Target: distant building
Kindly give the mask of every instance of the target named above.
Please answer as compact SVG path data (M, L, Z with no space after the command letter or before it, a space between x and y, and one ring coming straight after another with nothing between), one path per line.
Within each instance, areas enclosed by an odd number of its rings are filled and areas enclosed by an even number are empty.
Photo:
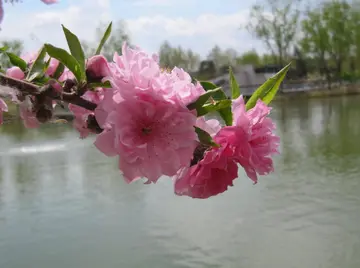
M234 67L233 68L234 75L241 89L241 93L246 96L252 95L255 90L269 78L275 74L278 71L276 67L267 66L267 68L255 68L251 65L244 65L240 66ZM230 94L229 78L229 74L225 74L212 79L210 81L219 86L223 87L226 94Z

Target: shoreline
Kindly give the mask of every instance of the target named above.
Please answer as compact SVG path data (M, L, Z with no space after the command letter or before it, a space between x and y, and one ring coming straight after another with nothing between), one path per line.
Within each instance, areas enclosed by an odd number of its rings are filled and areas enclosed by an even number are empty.
M306 91L299 92L295 92L279 93L274 99L274 101L278 101L289 100L296 98L307 98L309 99L318 98L339 97L344 96L359 95L360 93L360 86L356 85L345 85L343 86L338 87L340 88L326 89L317 89Z
M313 90L298 92L294 92L280 93L275 97L273 101L279 102L286 101L290 101L296 98L297 99L301 98L302 99L326 98L331 97L339 97L343 96L360 95L360 86L354 85L350 86L343 86L339 88L329 89L321 89ZM4 113L3 112L4 124L7 124L20 119L17 106L10 101L4 99L8 105L9 111ZM68 123L73 121L74 117L69 111L62 110L58 110L55 108L54 116L53 120L62 119L68 121Z

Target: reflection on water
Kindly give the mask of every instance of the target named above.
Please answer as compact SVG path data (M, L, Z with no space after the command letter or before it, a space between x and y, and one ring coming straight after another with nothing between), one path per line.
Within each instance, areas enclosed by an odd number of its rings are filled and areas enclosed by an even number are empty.
M360 142L360 98L352 98L292 101L277 103L272 115L278 125L278 132L282 139L281 150L282 154L276 158L276 174L263 178L256 187L241 173L235 187L223 195L207 200L196 200L173 196L171 180L164 178L156 185L144 185L140 182L129 185L123 182L115 158L106 158L93 148L91 139L80 140L70 126L46 124L39 130L26 130L18 123L0 127L0 267L12 268L33 267L69 268L128 267L154 267L158 268L189 267L239 267L318 268L360 268Z

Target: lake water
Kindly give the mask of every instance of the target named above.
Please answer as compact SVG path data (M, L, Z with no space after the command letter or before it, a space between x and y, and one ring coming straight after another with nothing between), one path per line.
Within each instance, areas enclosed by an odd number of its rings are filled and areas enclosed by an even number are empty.
M0 268L133 268L148 267L161 268L210 267L243 268L360 268L360 97L345 97L317 100L290 101L276 104L272 116L278 124L278 132L282 139L281 154L275 161L276 173L262 178L256 186L241 173L233 188L224 194L205 200L195 200L174 195L171 181L165 178L155 185L144 185L140 182L128 185L124 182L118 169L116 159L103 156L92 146L92 139L80 140L77 133L66 125L45 124L40 130L26 130L19 124L14 123L0 127Z

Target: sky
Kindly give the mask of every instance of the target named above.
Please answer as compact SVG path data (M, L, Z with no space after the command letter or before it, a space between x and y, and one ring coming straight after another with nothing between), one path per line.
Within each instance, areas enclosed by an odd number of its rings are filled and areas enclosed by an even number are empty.
M241 53L256 48L261 54L265 51L262 43L251 36L244 28L248 20L250 8L257 0L111 0L59 0L59 4L45 5L39 0L23 0L23 3L13 4L4 4L5 14L0 33L0 40L12 38L23 39L25 47L25 51L29 52L39 49L43 43L48 42L56 46L67 48L61 27L62 23L82 40L95 41L95 31L100 22L115 22L121 19L125 21L131 37L132 43L151 53L157 52L162 42L166 39L172 45L194 50L203 57L207 55L211 48L218 44L222 49L233 48Z

